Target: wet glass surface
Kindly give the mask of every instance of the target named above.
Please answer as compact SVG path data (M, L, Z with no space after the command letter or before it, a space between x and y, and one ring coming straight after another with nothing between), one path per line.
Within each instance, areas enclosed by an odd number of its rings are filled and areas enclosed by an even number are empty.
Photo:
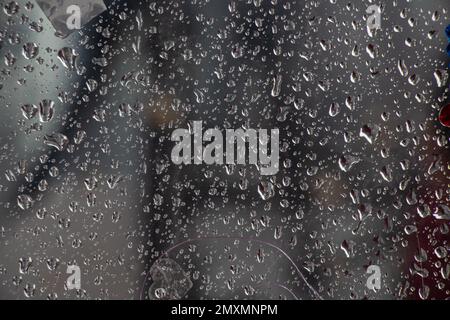
M0 299L444 299L450 296L449 84L446 28L450 24L449 1L333 1L229 0L153 1L85 0L68 9L68 1L0 1L0 173Z

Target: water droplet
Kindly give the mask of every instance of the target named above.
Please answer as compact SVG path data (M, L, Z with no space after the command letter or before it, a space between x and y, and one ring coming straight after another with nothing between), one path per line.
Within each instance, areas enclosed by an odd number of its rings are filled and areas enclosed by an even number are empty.
M281 90L282 79L282 75L278 75L275 77L273 77L272 82L272 88L271 93L272 97L276 97L280 94Z
M443 87L446 83L448 79L448 72L445 70L439 69L434 72L434 76L438 87Z
M338 161L339 166L342 171L347 172L351 169L353 165L361 161L360 158L351 155L347 155L345 156L341 156Z
M22 274L28 274L33 263L33 261L31 257L25 258L21 257L23 258L19 258L19 273Z
M436 256L440 259L446 258L448 254L448 253L447 249L443 246L439 246L435 248L434 252Z
M23 47L22 53L25 58L28 59L32 59L36 57L39 53L39 48L36 43L28 42L30 43L26 43Z
M34 203L34 200L28 195L22 194L17 197L17 203L19 207L23 210L26 210L32 207Z
M408 70L407 66L404 60L400 59L399 59L397 63L397 67L401 75L401 76L405 77L408 76L409 71Z
M282 227L280 226L276 226L274 232L274 239L278 240L279 239L281 238L282 234Z
M41 101L39 105L39 111L40 121L46 123L44 122L48 122L53 118L54 112L54 102L51 100L46 99L42 101Z
M345 101L345 104L348 109L352 111L356 108L355 107L354 98L352 96L348 96Z
M422 300L426 300L428 297L430 292L430 288L426 285L423 285L423 287L419 288L419 295Z
M410 235L416 232L417 231L417 227L413 225L408 225L404 227L404 232L408 235Z
M380 173L383 179L387 182L392 182L393 178L392 174L392 170L391 170L389 165L388 165L381 167Z
M111 175L108 179L107 182L108 186L110 189L114 189L122 180L122 176L118 175L118 176Z
M13 15L17 14L20 8L17 2L16 1L12 1L6 4L5 3L4 10L5 14L9 16L13 16Z
M232 57L236 59L242 57L244 53L244 48L237 44L233 46L231 52Z
M340 113L341 109L340 104L336 102L334 102L330 105L329 110L329 114L331 117L335 117L336 116Z
M360 129L360 133L359 135L364 138L371 144L376 140L379 135L380 130L381 128L377 125L369 126L371 125L365 125Z
M21 108L23 116L27 119L32 119L36 114L38 110L38 107L35 105L31 104L27 104L22 106L21 107Z
M54 147L59 151L62 151L68 143L69 141L67 137L63 134L59 133L55 133L53 134L44 136L44 143L49 146Z
M204 101L204 94L200 89L196 89L195 88L194 93L196 100L197 103L203 103Z
M78 55L74 49L68 47L64 47L58 51L58 57L64 67L70 70L75 70L77 61Z
M349 241L345 240L341 243L341 248L344 252L347 258L350 258L354 256L354 250L355 242L354 242L350 240Z
M372 44L368 44L366 48L366 51L369 56L373 59L377 56L377 50L376 46Z
M274 196L275 194L274 185L269 181L263 181L259 183L258 188L258 192L260 196L263 200L267 200Z
M96 188L97 184L97 178L94 176L93 176L86 178L84 181L85 186L88 191L91 191Z
M441 204L434 209L433 215L436 219L441 220L450 220L450 209L447 205Z
M6 66L13 66L16 62L17 59L15 57L13 53L9 52L7 52L4 57L4 59Z

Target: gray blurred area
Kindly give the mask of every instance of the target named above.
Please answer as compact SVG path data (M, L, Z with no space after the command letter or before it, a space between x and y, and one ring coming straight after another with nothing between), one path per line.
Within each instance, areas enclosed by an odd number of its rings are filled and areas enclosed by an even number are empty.
M450 296L449 219L445 214L449 201L448 130L437 121L440 108L448 102L446 39L444 29L450 22L448 1L286 1L276 0L230 1L104 1L107 9L65 40L55 35L55 29L35 1L18 1L18 12L0 11L0 148L0 299L444 299ZM202 120L205 129L278 128L280 132L280 171L275 176L262 176L254 165L174 165L171 160L171 133L178 128L188 128L194 120ZM26 104L38 104L45 99L55 102L53 119L44 123L38 115L27 120L20 107ZM381 5L382 28L372 35L366 29L366 8L373 4ZM81 290L70 290L65 286L67 265L78 265L81 270ZM369 290L366 285L369 265L380 266L382 281L380 290ZM57 56L62 48L76 55L76 67L67 69ZM68 143L60 150L45 143L54 132L67 136ZM25 43L35 43L40 51L30 60L22 53ZM274 78L281 81L281 91L273 93ZM0 6L9 8L11 1L0 0Z

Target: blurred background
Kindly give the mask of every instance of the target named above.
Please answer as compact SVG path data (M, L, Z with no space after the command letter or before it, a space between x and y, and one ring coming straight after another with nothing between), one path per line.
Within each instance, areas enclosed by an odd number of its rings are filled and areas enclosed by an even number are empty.
M450 5L447 0L421 1L286 1L276 0L104 1L107 10L64 39L55 34L55 29L36 2L0 0L0 132L0 299L447 299L450 295L450 227L448 152L449 130L437 121L440 108L448 103L448 59L446 52ZM189 128L194 120L203 120L203 128L234 129L280 129L280 170L275 176L262 176L254 165L173 165L171 133L178 128ZM65 284L69 264L81 267L81 290L70 290ZM368 30L366 9L373 4L381 7L381 30ZM367 288L368 266L380 266L381 286L377 291Z

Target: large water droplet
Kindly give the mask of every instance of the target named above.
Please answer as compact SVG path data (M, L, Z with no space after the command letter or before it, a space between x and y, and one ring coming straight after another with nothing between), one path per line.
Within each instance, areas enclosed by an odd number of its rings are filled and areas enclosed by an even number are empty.
M364 125L360 130L360 134L359 135L364 138L371 144L376 140L378 136L380 131L380 127L376 125L371 125L373 126L368 125Z
M405 77L408 76L409 71L408 70L407 66L404 60L400 59L399 59L397 63L397 66L399 71L401 75L401 76Z
M67 137L63 134L59 133L53 133L55 134L47 135L44 138L44 143L49 146L55 147L58 151L62 151L68 143L69 141Z
M27 104L22 106L21 107L21 108L23 116L27 119L32 119L36 114L38 110L38 107L35 105L31 104Z
M341 156L338 161L339 166L342 171L347 172L351 169L353 165L359 162L360 162L360 158L351 155L347 155L345 156Z
M13 15L17 14L20 8L17 2L16 1L12 1L6 4L5 3L4 10L5 14L9 16L13 16Z
M42 101L41 101L39 105L39 111L40 121L43 122L48 122L53 118L54 110L54 103L52 100L48 100L46 99Z
M446 83L448 79L448 73L447 71L442 69L439 69L434 72L434 76L438 87L443 87Z
M78 57L78 55L74 49L68 47L64 47L58 51L58 57L64 67L70 70L75 70L76 66L76 62Z

